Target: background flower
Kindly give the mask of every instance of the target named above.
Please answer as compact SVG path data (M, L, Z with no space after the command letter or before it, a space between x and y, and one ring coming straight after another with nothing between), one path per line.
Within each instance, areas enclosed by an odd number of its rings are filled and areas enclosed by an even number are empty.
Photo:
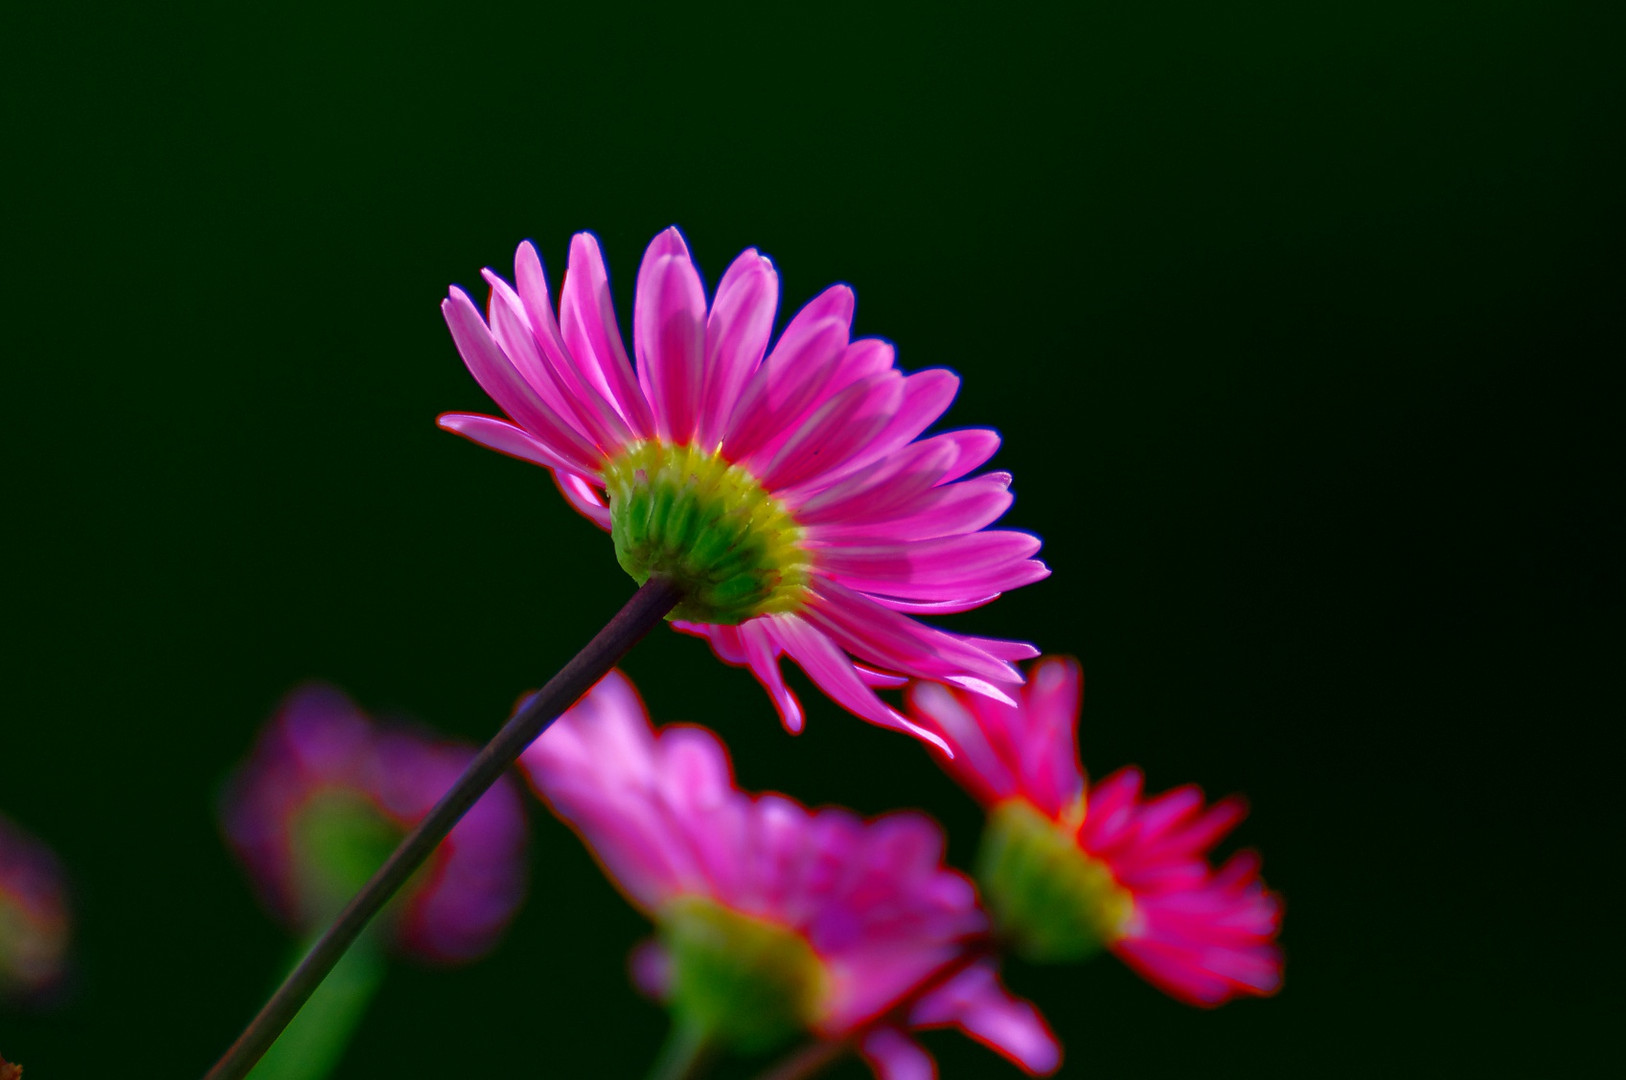
M540 256L528 242L516 252L513 287L487 269L491 292L487 320L458 288L441 306L468 369L512 421L458 412L441 417L441 425L493 449L547 467L573 507L613 535L619 562L640 582L656 572L680 582L686 593L675 614L677 628L705 637L724 661L749 667L770 693L788 729L801 730L803 710L780 676L779 657L790 656L833 700L873 723L915 731L908 720L874 694L911 676L948 682L998 698L1021 677L1010 662L1036 655L1026 644L946 633L911 616L968 611L1048 574L1032 534L986 528L1012 504L1007 472L964 479L992 456L1000 441L992 430L964 430L917 439L948 408L960 382L950 371L897 371L892 345L877 339L850 339L854 293L834 285L803 307L768 348L780 292L776 268L753 248L742 253L725 272L710 303L682 235L671 227L652 240L639 270L632 326L636 374L622 343L599 244L586 232L573 239L556 318Z
M1059 1062L1059 1049L1033 1006L1010 998L976 948L987 927L970 881L942 864L943 838L938 825L920 814L894 813L867 822L840 808L810 810L781 794L750 796L734 786L727 752L711 732L682 724L653 729L629 680L615 671L528 749L521 762L538 793L578 832L627 899L657 923L657 938L635 952L633 970L640 988L670 1001L680 1020L746 1049L763 1049L801 1027L827 1039L858 1037L881 1075L902 1077L903 1062L920 1059L903 1032L917 1026L953 1025L974 1035L1031 1071L1049 1071ZM912 1008L911 995L945 972L954 976Z
M473 748L439 741L407 728L376 725L335 688L315 683L293 691L261 733L251 756L229 780L221 801L221 819L226 838L252 878L262 899L283 922L303 934L319 929L375 871L405 832L431 809L473 756ZM527 823L515 784L505 778L477 802L393 903L388 933L396 946L418 958L445 963L468 961L493 948L516 910L524 893Z
M71 926L66 887L58 860L46 846L0 814L0 1003L38 1003L48 1000L66 975Z
M1233 797L1208 806L1194 784L1144 799L1140 769L1124 768L1088 790L1076 745L1083 676L1073 660L1048 657L1035 665L1015 707L933 684L915 684L909 690L909 705L922 723L941 733L956 757L938 761L991 810L978 877L1002 927L1033 960L1071 960L1103 945L1168 993L1192 1004L1213 1006L1237 996L1273 993L1281 982L1282 957L1276 942L1281 916L1281 901L1258 879L1259 859L1253 852L1238 853L1215 871L1207 855L1246 813L1242 800Z

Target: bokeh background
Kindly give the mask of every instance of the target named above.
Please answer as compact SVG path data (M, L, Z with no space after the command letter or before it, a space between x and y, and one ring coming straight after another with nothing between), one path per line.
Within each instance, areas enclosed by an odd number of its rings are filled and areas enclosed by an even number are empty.
M562 505L545 473L436 431L437 412L488 408L441 325L437 300L534 237L557 280L572 231L599 233L625 320L642 245L666 224L682 225L710 284L745 245L776 259L788 314L832 280L856 286L858 332L895 339L904 367L951 366L966 379L949 423L1000 427L1019 499L1007 523L1042 533L1054 577L952 623L1079 655L1087 672L1084 752L1094 773L1141 762L1153 786L1248 792L1255 810L1239 833L1287 899L1288 984L1278 998L1199 1013L1169 1001L1112 962L1009 975L1051 1017L1076 1076L1549 1075L1591 1063L1619 1040L1618 757L1623 611L1620 471L1624 113L1618 4L1341 3L662 7L33 5L7 14L3 48L6 598L0 703L0 810L55 846L77 896L74 993L56 1011L0 1014L0 1050L38 1077L199 1076L260 1003L289 950L221 846L212 812L218 784L285 689L310 676L335 680L365 705L480 741L629 595L606 539ZM498 954L463 971L394 968L339 1075L639 1076L663 1035L662 1015L627 988L622 957L643 930L564 827L537 815L532 895ZM745 784L872 811L922 805L947 822L962 866L974 849L977 814L913 743L856 722L810 692L806 735L787 737L752 679L712 661L703 643L659 630L627 662L659 718L704 721L726 735ZM933 1037L946 1077L1017 1075L979 1046Z

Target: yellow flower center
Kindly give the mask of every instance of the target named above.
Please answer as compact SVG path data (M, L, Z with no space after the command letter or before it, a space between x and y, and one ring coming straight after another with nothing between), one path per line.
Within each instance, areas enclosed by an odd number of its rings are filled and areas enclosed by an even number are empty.
M696 448L646 441L632 444L608 463L602 473L612 516L611 531L619 563L640 585L655 573L675 582L685 594L670 618L713 624L737 624L759 615L800 610L811 573L811 556L799 545L803 531L780 502L768 493L746 470Z
M1077 831L1083 820L1082 800L1058 823L1025 800L1015 799L1000 804L991 812L979 855L977 878L998 931L1028 960L1045 963L1078 961L1123 936L1134 911L1133 895L1120 884L1103 862L1087 854L1078 846Z

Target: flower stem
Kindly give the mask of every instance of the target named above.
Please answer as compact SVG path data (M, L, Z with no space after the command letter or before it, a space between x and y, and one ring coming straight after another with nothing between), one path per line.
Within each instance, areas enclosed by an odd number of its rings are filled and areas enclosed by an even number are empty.
M804 1080L817 1075L840 1059L852 1048L851 1043L845 1040L812 1040L799 1047L759 1076L757 1080Z
M340 961L250 1073L250 1080L324 1080L333 1073L382 980L385 968L383 952L376 933L365 933Z
M664 618L682 598L678 587L652 575L607 625L501 728L425 818L421 820L315 944L235 1042L209 1072L205 1080L241 1080L271 1045L377 912L427 858L467 810L483 795L541 732L598 681L640 639Z
M649 1074L649 1080L691 1080L710 1057L711 1045L702 1029L695 1025L674 1019L668 1035Z

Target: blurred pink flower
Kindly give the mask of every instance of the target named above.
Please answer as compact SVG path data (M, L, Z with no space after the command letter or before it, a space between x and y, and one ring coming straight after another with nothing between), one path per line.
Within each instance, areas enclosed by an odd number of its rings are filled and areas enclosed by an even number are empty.
M1212 1007L1240 995L1270 995L1281 983L1283 960L1277 944L1282 902L1259 879L1260 858L1253 852L1237 853L1216 871L1207 861L1210 850L1244 817L1246 805L1236 796L1207 806L1200 788L1190 784L1146 800L1140 769L1126 767L1087 790L1076 739L1082 696L1082 673L1071 659L1047 658L1032 666L1016 708L926 682L912 685L907 698L916 720L942 735L955 756L939 762L992 812L980 881L992 909L1018 925L1007 927L1039 959L1067 959L1103 944L1165 993L1192 1004ZM1064 902L1075 907L1072 913L1056 910Z
M60 865L49 848L0 815L0 1002L48 1002L65 978L71 926L66 890Z
M293 691L261 732L253 754L228 781L221 803L222 830L269 908L290 927L303 934L319 928L369 878L405 832L431 809L474 755L472 747L433 740L413 731L376 725L336 688L314 683ZM475 804L393 903L389 931L393 945L418 958L441 963L466 962L495 946L524 895L527 824L518 787L506 777Z
M801 1028L824 1039L853 1039L883 1079L902 1080L927 1056L905 1032L918 1027L954 1025L1034 1073L1052 1070L1059 1062L1059 1048L1035 1008L1005 991L986 952L987 923L969 879L944 865L941 827L920 813L897 813L866 821L838 807L810 810L780 794L748 795L734 785L727 751L712 732L685 724L654 730L629 679L614 671L527 750L520 763L540 795L573 826L626 897L657 924L658 937L635 950L632 968L640 989L669 1001L678 1015L723 1041L758 1049Z
M1012 662L1037 655L1030 645L946 633L910 617L967 611L1048 574L1030 533L987 529L1012 503L1006 472L962 479L989 459L1000 443L995 431L966 429L918 439L955 397L959 379L947 370L900 373L890 343L849 337L855 298L847 285L831 286L798 312L769 351L780 286L772 262L750 248L727 269L710 303L682 236L672 227L651 242L638 273L633 320L634 369L623 345L598 244L587 232L573 238L557 318L539 255L529 242L518 247L513 288L488 269L489 319L457 288L441 307L469 371L512 421L461 413L442 415L440 425L490 448L548 468L574 508L613 535L620 563L640 582L656 572L678 581L686 596L673 615L675 628L707 638L722 660L749 668L769 692L787 728L801 730L802 707L780 677L779 657L788 655L833 701L879 725L913 730L909 719L877 698L875 688L902 686L908 676L942 681L998 698L1022 680Z

